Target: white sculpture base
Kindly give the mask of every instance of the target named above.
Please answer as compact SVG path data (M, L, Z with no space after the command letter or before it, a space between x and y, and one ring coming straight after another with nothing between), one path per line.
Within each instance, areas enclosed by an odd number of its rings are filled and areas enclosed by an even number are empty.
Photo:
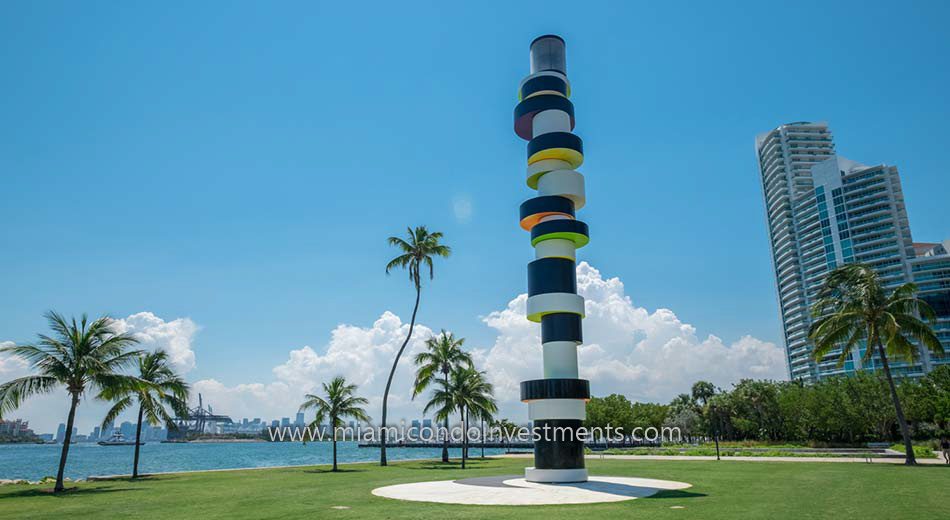
M576 483L588 481L588 472L586 468L572 469L539 469L532 467L525 468L525 480L529 482L542 483Z
M392 499L449 504L490 505L545 505L584 504L625 501L650 496L664 490L679 490L691 487L687 483L628 477L590 477L586 483L534 483L518 477L510 476L480 477L460 480L432 481L394 485L373 489L373 495Z

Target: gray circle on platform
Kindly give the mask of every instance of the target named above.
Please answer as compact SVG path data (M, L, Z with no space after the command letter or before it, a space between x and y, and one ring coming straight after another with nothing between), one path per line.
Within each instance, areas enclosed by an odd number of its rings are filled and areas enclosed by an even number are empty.
M411 483L376 488L371 492L377 496L399 500L470 505L530 505L581 504L626 501L650 496L664 490L679 490L692 487L687 483L643 478L592 476L588 482L578 483L552 484L527 482L521 476L503 476Z

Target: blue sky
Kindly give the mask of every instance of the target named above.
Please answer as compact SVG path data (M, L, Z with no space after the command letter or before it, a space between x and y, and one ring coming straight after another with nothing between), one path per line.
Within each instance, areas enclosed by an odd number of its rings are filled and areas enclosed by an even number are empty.
M592 243L579 254L607 277L620 277L634 306L671 309L699 332L734 341L746 335L781 344L753 141L755 134L793 120L828 120L840 153L860 162L898 164L916 241L950 238L946 150L950 84L947 4L850 2L584 3L547 1L452 6L447 3L207 3L196 4L25 2L0 6L0 115L0 340L27 341L44 328L44 310L123 316L147 310L166 320L189 317L199 328L193 339L198 361L189 378L212 378L229 385L270 377L270 369L305 344L319 351L339 323L369 327L385 310L408 317L413 293L403 274L386 277L382 268L393 253L384 239L419 223L444 232L455 255L436 265L436 280L425 288L420 316L429 327L452 329L475 345L490 346L497 334L480 319L525 290L525 264L533 257L527 235L517 226L517 205L531 194L523 182L524 143L512 133L516 83L527 73L527 45L537 34L556 33L566 37L578 132L585 142L588 202L581 215L591 226ZM453 210L468 203L468 219Z

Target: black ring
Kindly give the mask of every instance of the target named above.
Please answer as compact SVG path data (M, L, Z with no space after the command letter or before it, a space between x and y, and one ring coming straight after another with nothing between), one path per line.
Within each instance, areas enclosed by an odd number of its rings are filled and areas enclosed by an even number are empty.
M523 100L532 94L543 91L553 91L558 92L566 97L568 94L568 84L562 77L546 74L544 75L536 76L524 82L520 89L520 98Z
M583 421L574 419L549 419L533 421L532 437L539 439L534 443L535 467L539 469L579 469L585 467L585 449L583 438L578 435L583 426Z
M589 232L588 225L583 221L567 219L559 219L540 222L531 229L531 238L532 242L539 237L549 234L561 232L566 233L575 233L583 235L589 238Z
M583 147L582 140L576 135L569 132L552 132L539 135L530 140L527 146L527 154L528 158L543 150L554 148L565 148L574 150L583 155Z
M564 197L551 195L553 196L544 196L532 198L525 201L520 206L519 211L521 220L539 213L561 213L569 215L573 217L575 213L573 201Z
M571 313L555 313L545 315L541 317L541 340L542 344L556 341L572 341L578 343L583 342L582 325L582 319L579 315Z
M581 379L539 379L535 380L524 381L520 383L521 401L527 401L545 399L590 399L589 381Z
M536 259L528 264L528 297L539 294L554 293L571 293L576 294L577 289L576 285L575 262L569 259L554 257Z
M545 94L536 96L522 100L514 109L514 126L515 132L519 137L530 141L532 138L532 124L534 116L541 111L550 110L560 110L569 114L572 131L574 127L574 107L570 100L565 97L553 94ZM543 76L537 79L546 77L550 78L553 76Z

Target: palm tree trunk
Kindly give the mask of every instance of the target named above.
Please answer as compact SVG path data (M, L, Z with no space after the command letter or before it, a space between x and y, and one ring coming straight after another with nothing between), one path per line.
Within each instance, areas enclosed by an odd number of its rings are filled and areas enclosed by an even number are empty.
M417 281L416 286L416 298L411 318L410 327L406 338L396 356L390 372L384 392L381 425L381 437L380 466L387 466L386 449L387 432L386 427L388 397L393 377L400 358L412 335L420 299L421 291L421 286Z
M464 406L461 411L462 429L462 463L461 467L463 470L466 468L467 448L467 424Z
M877 338L876 343L890 391L904 443L905 447L905 465L916 465L916 460L907 423L902 408L898 394L890 370L885 350L879 338Z
M64 472L71 440L76 410L79 402L79 395L75 393L71 393L71 404L67 420L64 438L56 481L54 488L54 492L61 492L65 490L64 483Z
M480 434L481 448L481 458L484 459L485 455L485 428L484 419L482 419L481 422L481 430Z
M337 441L336 428L334 425L333 430L332 442L333 452L333 460L332 471L338 471L337 460ZM335 425L336 421L334 420L330 422Z
M136 430L136 434L134 456L133 469L132 478L138 478L138 473L139 458L140 452L142 423L143 415L143 408L140 403L138 414L138 420Z
M444 430L443 440L442 459L443 463L449 463L448 438L449 420L447 415L443 422ZM448 388L448 372L445 370L444 375L445 387Z

